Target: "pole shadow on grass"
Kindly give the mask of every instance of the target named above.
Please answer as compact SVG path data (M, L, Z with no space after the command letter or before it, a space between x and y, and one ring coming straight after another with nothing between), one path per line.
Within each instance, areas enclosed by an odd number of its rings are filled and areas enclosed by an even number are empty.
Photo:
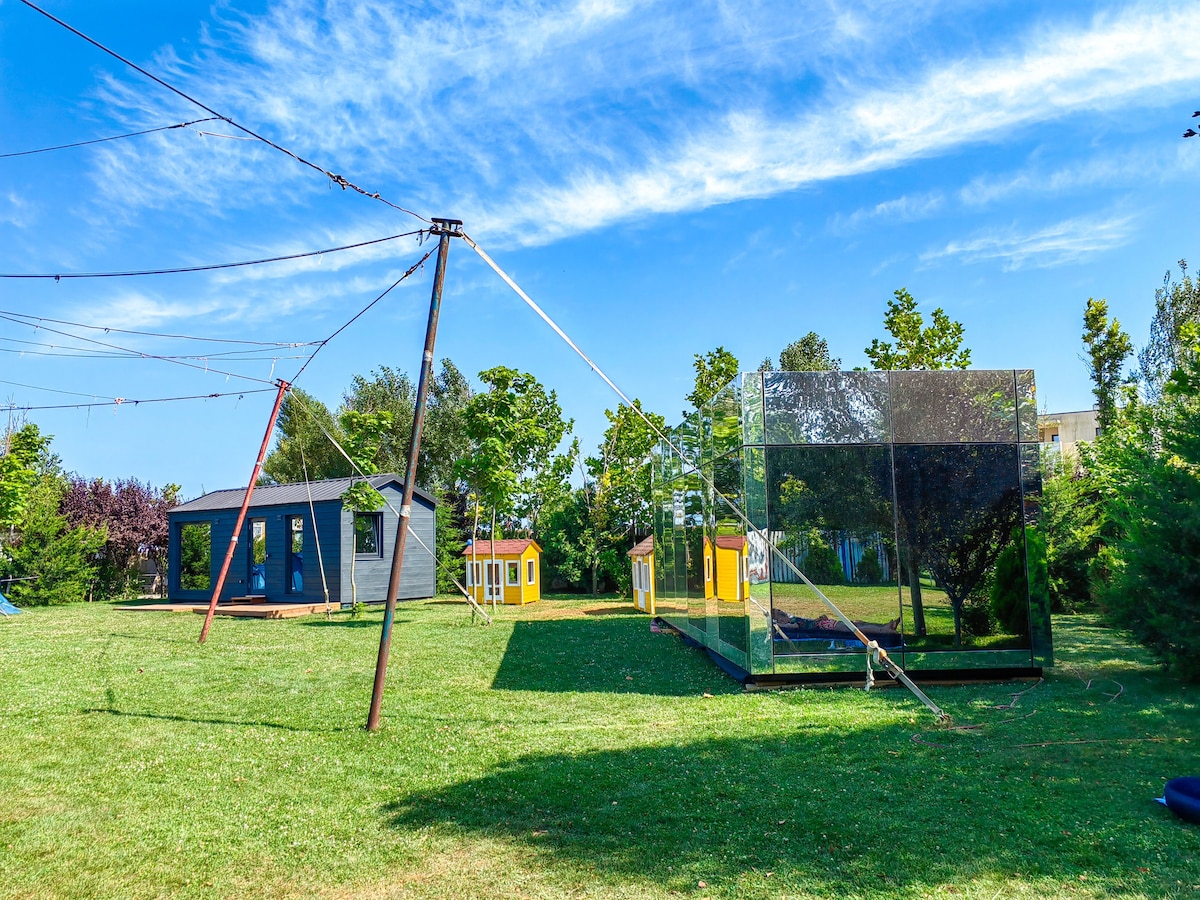
M723 674L701 650L685 646L677 637L669 634L652 634L645 616L549 619L514 622L504 655L492 684L492 689L525 691L629 693L692 697L704 692L721 693L741 690L741 686Z
M1062 780L1030 781L1028 763L1043 764L1046 757L999 746L981 757L971 750L951 755L928 748L913 749L907 730L891 726L880 729L838 729L789 739L719 739L681 745L524 757L472 781L403 797L383 809L393 827L411 829L441 826L451 832L522 842L538 850L547 865L563 865L567 879L598 870L607 877L654 882L669 890L690 895L702 881L713 895L768 896L917 895L977 879L1008 881L1049 878L1075 889L1082 875L1091 891L1154 895L1188 876L1186 860L1200 854L1200 829L1188 835L1147 800L1113 810L1109 795L1074 777L1070 766L1049 766ZM1160 854L1151 874L1148 855L1164 845L1174 848L1165 864ZM892 754L910 757L900 764Z

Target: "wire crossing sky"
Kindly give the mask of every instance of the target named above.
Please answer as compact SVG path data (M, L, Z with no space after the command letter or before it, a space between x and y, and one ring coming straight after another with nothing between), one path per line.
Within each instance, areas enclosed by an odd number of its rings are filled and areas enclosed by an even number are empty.
M905 286L928 312L939 305L963 324L975 367L1035 367L1041 407L1058 412L1092 405L1079 339L1087 297L1104 297L1136 342L1144 341L1162 274L1193 253L1200 227L1188 212L1200 161L1200 144L1180 138L1200 100L1200 6L1171 2L837 2L796 7L786 2L666 4L643 1L379 4L356 0L232 0L228 3L44 0L45 10L227 120L170 128L205 117L204 110L15 0L0 7L0 274L57 274L203 269L148 278L0 280L0 342L0 400L14 406L46 405L53 390L108 397L209 397L199 402L30 411L69 467L85 475L181 482L185 496L241 483L270 401L246 391L296 370L272 351L216 357L208 368L165 364L153 357L204 355L146 335L89 336L123 348L117 359L62 348L62 336L29 329L25 315L141 332L315 346L395 283L424 251L420 234L368 244L421 226L403 212L343 187L330 172L402 208L456 219L627 390L673 422L692 384L691 356L724 344L750 369L813 329L849 367L863 364L893 290ZM448 270L438 350L470 375L499 363L525 370L556 390L585 447L597 444L612 397L474 255L455 245ZM416 374L430 280L418 269L321 349L301 386L334 407L354 376L383 364ZM285 258L270 264L208 270L212 264ZM291 157L235 129L230 120L295 155Z

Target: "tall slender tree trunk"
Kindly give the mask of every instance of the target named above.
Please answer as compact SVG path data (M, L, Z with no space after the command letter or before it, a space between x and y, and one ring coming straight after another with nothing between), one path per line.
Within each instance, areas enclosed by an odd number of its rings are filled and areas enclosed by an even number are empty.
M492 588L491 592L492 606L492 611L495 612L496 604L496 595L497 591L501 586L495 582L499 581L496 570L495 541L496 523L496 510L494 506L492 512L490 538L491 568Z

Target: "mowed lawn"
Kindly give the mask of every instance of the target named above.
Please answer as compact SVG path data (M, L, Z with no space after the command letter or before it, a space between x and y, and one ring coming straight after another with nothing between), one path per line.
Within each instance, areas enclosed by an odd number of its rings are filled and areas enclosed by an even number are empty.
M501 611L492 627L472 626L463 605L444 601L404 605L398 611L381 733L364 732L381 615L270 621L217 619L207 645L198 647L199 615L117 611L101 604L32 611L0 622L0 897L637 898L669 897L1184 897L1200 899L1200 831L1153 802L1170 776L1200 773L1200 690L1161 676L1142 654L1089 618L1056 620L1058 666L1044 682L928 687L962 730L946 730L903 690L823 689L747 694L696 651L618 603L554 602Z

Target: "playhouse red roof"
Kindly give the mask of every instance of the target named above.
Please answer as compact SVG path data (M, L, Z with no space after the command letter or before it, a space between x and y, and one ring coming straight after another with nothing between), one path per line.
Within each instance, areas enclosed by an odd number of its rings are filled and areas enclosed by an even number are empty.
M638 557L650 555L653 551L653 537L647 537L637 544L627 552L627 556L632 557Z
M740 550L747 545L747 539L745 535L720 535L716 537L716 546L723 549L731 549Z
M532 545L538 552L542 552L542 548L532 539L499 539L494 542L495 554L500 555L519 555ZM474 551L476 556L491 555L493 542L482 538L474 544ZM472 547L468 545L461 554L468 557L472 555Z

